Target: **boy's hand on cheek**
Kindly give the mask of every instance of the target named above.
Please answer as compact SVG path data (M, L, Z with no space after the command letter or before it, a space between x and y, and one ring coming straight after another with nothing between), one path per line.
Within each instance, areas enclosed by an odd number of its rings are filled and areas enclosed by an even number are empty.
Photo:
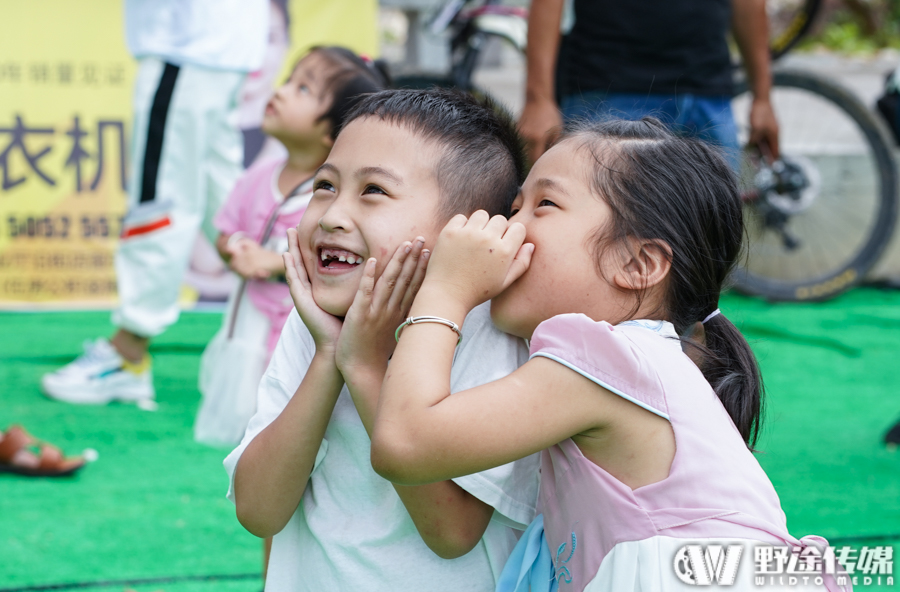
M367 261L357 294L344 320L337 347L336 360L338 367L343 373L365 368L384 370L396 344L394 334L397 327L407 316L416 294L424 279L430 253L423 249L424 240L420 237L414 241L401 244L385 268L380 278L375 280L376 259L371 258Z
M450 220L439 236L424 284L430 295L442 294L453 299L469 310L499 294L526 271L530 263L534 247L531 243L524 243L525 229L522 224L510 222L501 215L491 217L480 209L469 217L458 215Z
M288 229L288 252L284 253L285 275L294 304L301 318L313 337L318 351L334 354L341 330L341 319L324 311L318 306L313 297L311 284L300 253L298 237L296 229Z

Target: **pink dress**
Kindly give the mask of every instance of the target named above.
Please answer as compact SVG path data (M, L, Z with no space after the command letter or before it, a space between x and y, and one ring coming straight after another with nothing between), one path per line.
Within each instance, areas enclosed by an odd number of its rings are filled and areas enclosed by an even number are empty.
M819 537L794 538L787 532L786 521L775 489L746 445L714 391L693 362L683 352L672 324L661 321L631 321L615 326L574 313L550 318L537 328L530 343L531 357L547 357L575 371L612 392L670 421L677 448L667 479L633 490L585 457L570 438L542 452L541 503L544 533L553 565L549 573L560 590L616 591L689 589L690 577L704 578L690 572L702 567L683 560L678 566L678 554L685 545L740 544L744 558L725 566L737 572L716 574L721 582L733 578L732 590L778 590L779 579L767 580L764 587L755 584L755 546L782 545L803 549L813 545L813 554L823 553L827 543ZM808 589L839 589L834 580L825 575L817 587L811 577Z
M298 194L287 202L278 187L278 179L285 163L284 158L257 163L250 167L236 183L226 203L214 218L214 225L221 233L230 234L241 232L258 243L262 237L269 217L278 209L278 215L269 238L263 246L277 253L287 252L286 231L299 223L311 197L311 180L299 189ZM267 346L271 354L293 305L287 284L277 280L266 281L252 280L247 282L246 293L255 308L269 319L270 325Z

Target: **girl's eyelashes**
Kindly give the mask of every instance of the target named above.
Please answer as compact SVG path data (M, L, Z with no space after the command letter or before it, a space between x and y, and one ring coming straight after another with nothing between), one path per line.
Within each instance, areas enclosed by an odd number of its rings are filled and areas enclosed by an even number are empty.
M370 184L365 187L362 194L387 194L387 192L381 188L375 185Z
M559 207L556 203L548 199L540 199L535 207L535 209L542 207ZM510 217L514 216L521 211L522 206L514 202L510 209ZM515 200L519 202L519 199Z
M515 216L520 210L521 212L522 202L523 198L521 192L520 192L510 207L510 217Z

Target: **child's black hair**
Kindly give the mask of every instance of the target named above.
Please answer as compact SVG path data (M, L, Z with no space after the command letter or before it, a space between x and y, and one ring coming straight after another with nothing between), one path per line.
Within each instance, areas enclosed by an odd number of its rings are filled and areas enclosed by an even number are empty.
M435 173L441 193L441 215L447 219L458 213L469 214L482 208L492 215L507 215L525 175L525 160L522 144L511 116L488 97L479 99L456 90L434 88L427 90L389 90L365 97L346 118L344 125L360 117L376 117L391 123L404 126L439 146L443 153L436 163Z
M332 125L331 138L335 139L345 122L347 115L364 95L378 92L390 86L390 78L383 62L369 60L344 47L336 46L313 46L306 55L316 55L325 59L332 68L325 79L324 94L330 98L328 110L320 116L319 120L328 119Z
M562 140L582 141L590 151L597 165L591 175L592 188L610 207L613 214L608 228L601 229L602 243L596 246L623 245L626 237L662 240L671 248L671 265L662 313L674 326L679 335L683 335L717 309L720 292L741 252L744 233L742 203L735 173L717 149L695 139L677 137L655 118L647 117L639 121L617 120L578 124ZM761 427L764 390L756 359L742 333L722 314L713 317L704 324L705 344L688 339L686 344L700 351L700 369L717 394L748 446L755 445Z

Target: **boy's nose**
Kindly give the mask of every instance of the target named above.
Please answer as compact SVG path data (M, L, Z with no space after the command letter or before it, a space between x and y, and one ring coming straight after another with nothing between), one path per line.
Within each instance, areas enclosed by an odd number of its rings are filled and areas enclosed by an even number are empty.
M345 229L342 226L333 224L327 221L325 217L321 217L317 225L322 229L328 232L333 232L343 230Z
M318 226L322 229L328 232L349 231L352 227L352 222L343 209L339 204L339 200L335 200L318 221Z

